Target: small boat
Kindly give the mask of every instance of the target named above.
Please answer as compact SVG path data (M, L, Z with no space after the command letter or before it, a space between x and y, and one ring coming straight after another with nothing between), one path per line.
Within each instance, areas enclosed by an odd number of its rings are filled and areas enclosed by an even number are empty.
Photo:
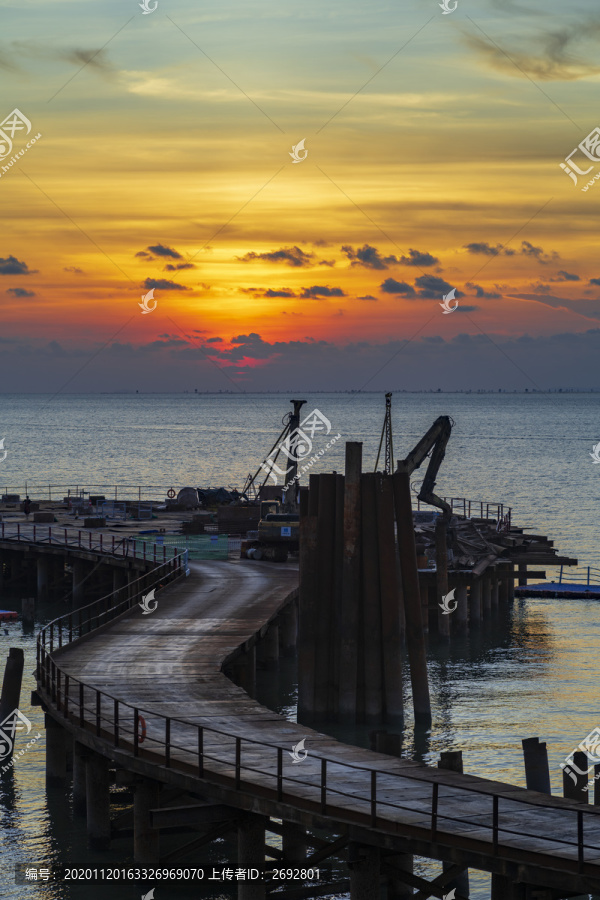
M5 610L0 609L0 622L5 621L14 620L18 619L18 612Z

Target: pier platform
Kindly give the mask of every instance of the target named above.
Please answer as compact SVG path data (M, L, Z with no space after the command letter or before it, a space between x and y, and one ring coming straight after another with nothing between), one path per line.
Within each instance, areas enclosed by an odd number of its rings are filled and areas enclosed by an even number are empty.
M544 582L515 588L515 596L524 597L535 597L577 599L600 599L600 584L595 584L585 585L580 583L556 582Z
M158 610L146 618L136 606L110 623L96 626L97 610L90 606L89 631L77 640L68 616L41 631L38 655L38 694L47 712L53 769L64 768L58 732L69 733L88 756L88 827L95 825L96 808L108 809L108 788L98 797L101 757L139 779L189 792L220 810L225 806L240 816L239 845L243 849L248 821L276 828L278 820L338 834L328 853L353 843L385 853L410 853L452 863L456 872L467 866L485 870L507 881L502 898L512 898L508 885L516 880L565 892L600 893L600 809L501 782L445 770L343 744L312 729L287 721L253 699L251 686L256 647L283 610L294 602L297 574L292 566L237 562L192 563L190 576L157 593ZM248 692L232 682L223 671L237 664L245 665ZM426 882L409 871L400 872L401 879L422 889ZM254 860L264 859L264 843L256 846ZM433 888L433 896L442 896L442 875ZM301 741L307 756L292 753ZM138 737L141 716L144 721L144 742ZM308 859L321 859L329 854L323 849Z

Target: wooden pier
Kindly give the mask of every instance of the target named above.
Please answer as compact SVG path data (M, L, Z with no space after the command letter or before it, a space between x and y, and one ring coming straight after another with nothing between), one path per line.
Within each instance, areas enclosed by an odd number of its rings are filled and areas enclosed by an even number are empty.
M297 572L292 565L237 562L190 563L191 575L186 579L181 568L170 572L177 581L157 592L158 608L152 615L142 615L135 586L126 600L102 599L43 628L38 641L38 697L47 712L47 774L54 783L65 781L67 752L72 746L74 809L86 811L89 836L94 846L107 846L111 835L109 769L115 769L117 779L134 785L134 856L147 865L160 862L160 828L193 822L196 838L180 855L233 831L238 837L238 865L273 866L302 860L313 865L346 851L351 869L348 881L281 893L284 898L350 891L353 900L376 900L383 882L390 900L417 896L442 898L458 875L468 867L491 872L493 900L567 897L583 893L600 893L600 809L534 791L345 745L309 728L286 721L252 699L257 658L274 666L279 652L289 652L295 636ZM410 859L413 854L445 862L444 872L431 883L413 873ZM238 883L239 900L264 898L265 884ZM268 832L283 834L283 852L278 853L265 842ZM306 829L328 829L331 841L315 843ZM307 757L294 764L291 750L303 739ZM184 793L184 804L168 802L170 788Z

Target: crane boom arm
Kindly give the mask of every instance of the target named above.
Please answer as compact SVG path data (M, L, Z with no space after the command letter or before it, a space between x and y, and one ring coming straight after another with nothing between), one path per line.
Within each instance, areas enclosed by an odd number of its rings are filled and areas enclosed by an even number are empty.
M449 416L440 416L404 460L398 461L397 471L410 474L418 469L431 451L431 457L418 496L419 500L437 507L442 510L446 519L451 517L451 506L434 493L437 475L444 458L453 423Z

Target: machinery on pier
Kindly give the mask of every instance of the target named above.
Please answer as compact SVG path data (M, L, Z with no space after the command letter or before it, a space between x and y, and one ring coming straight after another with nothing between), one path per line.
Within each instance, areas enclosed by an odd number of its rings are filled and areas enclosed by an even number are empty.
M442 510L444 520L448 521L452 514L451 506L441 498L434 493L436 478L445 455L446 448L454 422L449 416L439 416L430 428L404 460L398 461L396 471L411 474L420 467L429 454L431 454L429 463L422 483L418 493L418 499Z
M260 500L260 516L257 539L251 541L247 552L250 558L277 561L285 561L289 551L297 551L299 547L299 515L298 498L299 494L298 457L302 455L302 447L298 444L300 432L300 411L306 400L292 400L293 408L283 419L284 428L254 475L248 477L242 493L249 497L254 493L256 499ZM283 477L284 483L277 491L281 499L260 499L265 494L266 481L270 477L274 479L273 491L277 485L278 475ZM284 472L276 463L281 452L289 463ZM259 488L255 488L262 470L266 474Z
M298 507L298 491L299 487L297 474L298 466L298 449L296 437L299 433L300 417L300 411L306 400L291 400L293 410L285 415L282 421L283 429L254 475L249 475L241 493L249 498L260 499L269 478L273 478L275 485L277 485L277 475L282 476L285 480L280 492L286 497L283 501L286 513L297 513ZM290 462L285 472L278 466L277 461L281 452ZM258 488L256 486L262 471L266 475Z
M385 414L381 437L374 471L377 472L382 447L385 440L384 455L384 474L391 474L392 470L394 457L393 450L391 407L392 392L385 393Z

